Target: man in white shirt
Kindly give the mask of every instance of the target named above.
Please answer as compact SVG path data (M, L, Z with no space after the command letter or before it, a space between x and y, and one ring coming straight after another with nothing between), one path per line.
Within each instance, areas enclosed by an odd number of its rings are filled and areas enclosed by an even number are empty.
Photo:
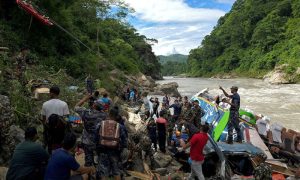
M48 119L51 114L56 114L60 116L68 116L69 114L69 109L67 103L59 99L58 98L60 91L60 90L58 87L54 86L50 88L50 100L47 101L43 103L41 115L42 115L42 119L44 124L48 122Z
M69 109L67 103L58 99L59 93L60 95L60 91L59 87L54 86L50 88L50 100L47 101L43 103L41 114L42 116L42 122L44 126L44 134L43 132L44 138L44 147L46 147L47 146L49 142L48 125L48 119L52 114L56 114L60 116L65 117L69 115Z

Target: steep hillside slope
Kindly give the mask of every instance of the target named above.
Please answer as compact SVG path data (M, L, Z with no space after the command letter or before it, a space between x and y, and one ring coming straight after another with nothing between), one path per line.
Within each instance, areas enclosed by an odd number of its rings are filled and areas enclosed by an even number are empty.
M273 70L275 66L283 64L288 64L284 70L287 74L291 74L295 73L300 65L300 5L299 0L237 0L234 4L231 11L219 19L218 23L210 35L206 36L199 48L193 49L189 55L188 61L190 74L196 76L209 76L219 74L233 73L241 76L256 77L261 77L269 71ZM295 82L299 80L299 76L292 80Z

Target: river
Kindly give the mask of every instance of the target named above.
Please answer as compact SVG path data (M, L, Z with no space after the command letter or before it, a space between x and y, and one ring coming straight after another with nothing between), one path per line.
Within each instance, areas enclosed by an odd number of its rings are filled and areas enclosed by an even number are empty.
M246 108L251 109L254 113L258 114L262 114L271 118L271 122L277 122L283 125L284 127L295 130L300 131L300 84L278 85L271 85L267 83L262 80L254 79L220 79L198 78L186 78L168 77L164 77L164 80L158 81L156 83L162 84L170 82L177 82L179 86L178 90L182 96L186 96L190 97L205 88L209 88L209 92L213 95L217 95L223 93L218 89L219 85L224 87L224 88L229 94L231 86L238 86L239 90L238 92L241 97L241 108L245 109Z

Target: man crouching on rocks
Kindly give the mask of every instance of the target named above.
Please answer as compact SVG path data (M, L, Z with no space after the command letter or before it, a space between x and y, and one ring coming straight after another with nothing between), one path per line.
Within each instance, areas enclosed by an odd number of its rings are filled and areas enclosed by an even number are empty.
M202 170L202 165L204 161L204 159L203 150L208 140L208 136L207 131L208 133L209 129L208 125L202 125L200 128L200 132L196 134L194 134L188 143L188 144L183 147L184 150L190 147L190 151L191 167L191 173L188 179L191 180L195 179L196 176L199 180L205 180Z

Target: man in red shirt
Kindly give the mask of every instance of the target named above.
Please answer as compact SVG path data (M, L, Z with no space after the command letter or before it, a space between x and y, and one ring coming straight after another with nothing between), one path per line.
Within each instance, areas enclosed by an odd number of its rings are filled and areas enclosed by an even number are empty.
M196 176L199 180L205 180L204 176L202 172L202 165L204 161L204 159L203 150L208 140L208 136L207 131L208 133L209 129L208 125L202 125L199 133L193 135L189 142L183 149L188 149L186 148L190 147L190 151L191 167L191 173L188 179L191 180L195 179Z

